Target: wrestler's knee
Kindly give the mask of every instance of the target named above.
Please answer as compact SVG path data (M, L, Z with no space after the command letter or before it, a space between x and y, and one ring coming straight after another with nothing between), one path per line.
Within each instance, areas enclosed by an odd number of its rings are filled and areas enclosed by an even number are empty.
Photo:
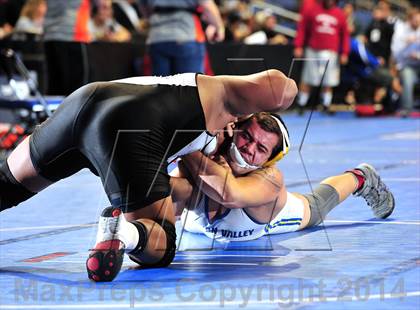
M171 264L175 256L176 248L176 232L175 225L168 221L163 220L159 222L160 225L163 229L165 231L167 243L166 241L166 249L164 255L161 260L157 263L157 267L165 267Z
M174 258L176 250L176 232L175 225L170 222L166 220L155 220L156 223L161 226L161 227L165 233L166 239L166 245L165 249L160 249L164 252L162 257L158 261L151 263L139 258L143 253L138 251L133 251L129 253L129 257L134 261L138 263L144 267L153 267L157 268L162 267L166 267L171 264Z

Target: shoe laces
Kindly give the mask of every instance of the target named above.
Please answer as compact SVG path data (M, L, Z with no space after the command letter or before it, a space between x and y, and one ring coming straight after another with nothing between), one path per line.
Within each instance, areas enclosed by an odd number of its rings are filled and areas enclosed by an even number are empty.
M100 229L105 233L115 233L118 231L119 217L103 217L101 218Z
M369 189L363 196L367 202L368 206L374 207L379 203L381 202L381 194L386 192L388 190L384 183L379 180L378 179L378 183L376 186L372 186L367 189Z

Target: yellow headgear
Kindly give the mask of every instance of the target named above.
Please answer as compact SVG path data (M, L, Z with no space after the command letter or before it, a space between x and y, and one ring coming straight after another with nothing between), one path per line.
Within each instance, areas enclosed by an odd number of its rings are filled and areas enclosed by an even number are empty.
M282 134L283 141L282 145L282 149L271 159L264 164L263 163L263 167L265 167L273 165L278 161L279 161L289 152L290 146L290 141L289 134L285 125L280 117L276 114L270 113L270 114L274 120L275 119L279 127Z

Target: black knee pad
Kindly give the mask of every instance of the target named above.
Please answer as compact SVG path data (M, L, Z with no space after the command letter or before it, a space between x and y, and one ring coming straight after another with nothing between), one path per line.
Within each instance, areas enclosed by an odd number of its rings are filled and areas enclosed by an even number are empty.
M131 223L137 228L139 236L139 240L137 246L131 251L130 251L129 255L131 255L134 257L142 252L146 246L148 241L148 233L146 228L144 224L138 221L133 221L129 222Z
M35 193L29 191L21 184L15 179L11 172L6 159L6 161L0 166L0 211L13 207L35 195Z
M162 267L166 267L171 264L174 258L176 250L176 230L174 225L166 220L155 220L155 222L161 226L165 232L166 238L166 247L164 255L158 262L154 263L146 263L139 260L135 256L139 254L139 251L134 250L129 253L129 257L134 261L144 267L152 267L157 268ZM143 247L140 251L142 251Z
M166 234L167 241L167 245L166 250L164 255L160 261L156 263L156 267L165 267L171 264L175 256L176 248L176 232L175 225L166 220L161 220L158 222L160 225L164 230Z

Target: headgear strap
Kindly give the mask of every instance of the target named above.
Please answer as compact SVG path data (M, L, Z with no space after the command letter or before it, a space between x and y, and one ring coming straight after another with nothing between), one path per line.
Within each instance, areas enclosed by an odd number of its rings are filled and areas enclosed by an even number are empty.
M270 113L270 114L274 120L275 119L279 127L282 134L283 141L282 144L282 148L279 152L279 153L275 155L272 159L266 162L263 166L265 167L270 166L274 164L278 161L282 159L289 151L290 147L290 141L288 132L285 126L280 117L274 114Z

